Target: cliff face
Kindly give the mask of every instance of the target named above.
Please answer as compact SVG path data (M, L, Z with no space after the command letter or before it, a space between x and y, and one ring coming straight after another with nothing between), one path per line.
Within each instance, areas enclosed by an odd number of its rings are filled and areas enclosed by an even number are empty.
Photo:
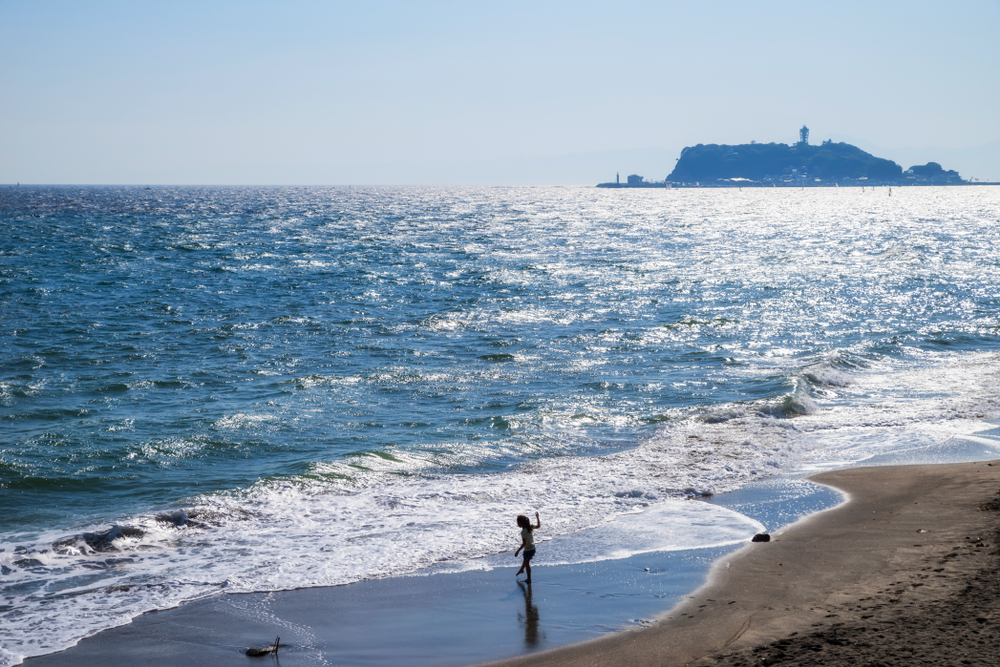
M702 144L684 149L674 169L666 180L677 183L710 183L726 179L748 179L754 181L772 181L777 183L804 178L814 182L816 178L826 181L847 181L864 179L868 182L896 182L902 179L902 168L893 161L876 157L850 144L826 142L821 145L796 144L791 146L779 143L730 145Z

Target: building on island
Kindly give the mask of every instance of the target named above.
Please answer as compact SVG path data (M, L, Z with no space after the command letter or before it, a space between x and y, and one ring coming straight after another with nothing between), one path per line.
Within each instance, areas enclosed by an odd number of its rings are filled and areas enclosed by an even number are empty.
M616 179L614 182L600 183L596 187L607 188L669 188L672 186L665 181L651 182L645 180L643 176L635 174L627 176L626 182L622 183L620 179L620 173L616 173Z

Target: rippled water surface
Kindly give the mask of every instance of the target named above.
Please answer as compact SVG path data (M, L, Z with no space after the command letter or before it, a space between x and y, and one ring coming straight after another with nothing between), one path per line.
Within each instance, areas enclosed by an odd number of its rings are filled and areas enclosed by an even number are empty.
M613 190L586 188L148 188L22 187L0 189L0 513L4 517L0 550L0 664L65 647L80 637L147 611L223 590L246 591L344 583L449 563L460 569L514 545L513 514L537 510L545 514L547 537L580 533L584 538L551 559L597 560L621 556L622 543L644 549L675 549L738 541L757 525L736 513L682 499L731 490L774 475L922 451L944 459L995 455L987 420L999 416L1000 188Z

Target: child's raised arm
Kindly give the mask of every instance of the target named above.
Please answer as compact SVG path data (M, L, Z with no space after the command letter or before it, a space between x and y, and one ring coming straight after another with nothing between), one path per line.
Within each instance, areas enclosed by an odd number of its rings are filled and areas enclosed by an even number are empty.
M539 529L541 526L539 515L539 514L536 510L535 514L536 518L536 524L533 529Z

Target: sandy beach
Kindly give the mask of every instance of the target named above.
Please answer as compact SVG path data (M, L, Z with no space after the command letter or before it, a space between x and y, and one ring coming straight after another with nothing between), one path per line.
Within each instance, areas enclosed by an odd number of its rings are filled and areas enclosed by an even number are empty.
M495 656L529 654L494 665L715 665L786 664L793 665L994 664L1000 645L1000 607L997 536L1000 525L1000 462L845 469L818 475L813 480L849 493L850 502L811 516L771 536L773 541L717 552L708 582L672 611L640 629L601 633L597 639L581 642L596 615L638 607L640 616L665 595L656 585L656 572L692 566L679 555L659 554L583 567L543 568L532 592L515 586L507 571L473 572L363 582L349 586L265 594L218 596L140 617L127 624L85 639L69 650L25 661L31 666L246 664L245 649L281 634L280 662L286 665L329 664L473 664ZM372 619L392 614L392 631L372 631ZM578 643L547 651L563 637ZM556 608L564 613L554 622Z
M987 462L849 469L817 475L812 479L850 493L850 502L802 520L765 543L751 544L716 563L709 582L653 628L617 634L587 643L503 663L508 666L607 665L717 666L766 665L995 665L1000 651L1000 576L997 571L1000 535L1000 463Z

